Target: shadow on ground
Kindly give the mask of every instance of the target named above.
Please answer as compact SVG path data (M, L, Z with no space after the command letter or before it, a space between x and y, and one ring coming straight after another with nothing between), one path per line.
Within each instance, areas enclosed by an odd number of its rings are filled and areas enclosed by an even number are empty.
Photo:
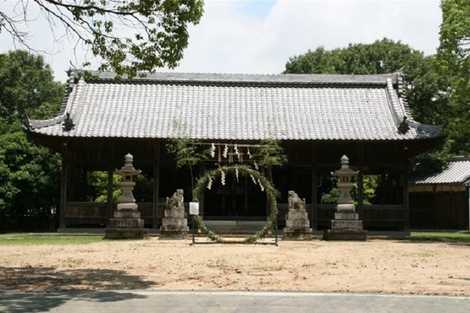
M63 304L72 299L88 301L109 302L140 298L145 297L131 292L117 292L105 290L120 290L143 289L151 287L152 283L144 280L141 276L130 275L123 271L111 270L87 269L57 270L51 267L0 267L0 312L19 313L47 311Z

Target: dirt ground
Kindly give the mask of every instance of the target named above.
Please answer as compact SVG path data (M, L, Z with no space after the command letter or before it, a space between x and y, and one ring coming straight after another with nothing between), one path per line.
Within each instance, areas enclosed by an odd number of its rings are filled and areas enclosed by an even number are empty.
M267 245L203 245L191 246L189 241L165 241L153 238L142 241L106 241L82 245L0 246L0 289L51 291L61 289L137 289L154 288L178 290L270 290L326 292L367 292L413 294L470 295L470 245L443 243L413 243L404 241L374 240L363 242L281 241L279 247Z

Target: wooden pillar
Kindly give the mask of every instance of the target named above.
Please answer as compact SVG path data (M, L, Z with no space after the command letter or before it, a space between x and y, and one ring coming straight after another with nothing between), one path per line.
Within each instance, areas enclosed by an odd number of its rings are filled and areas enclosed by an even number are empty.
M159 197L160 175L160 143L156 143L154 146L153 153L153 190L152 213L153 220L152 223L152 227L156 229L160 226L161 213L159 209Z
M363 175L361 170L358 174L357 179L358 180L357 182L358 200L358 205L361 206L363 205L364 199L363 190L364 192L363 181Z
M319 213L317 193L318 179L318 174L316 148L312 142L311 151L312 155L311 156L311 163L312 161L311 170L311 217L310 224L313 230L318 230L319 220Z
M403 207L405 212L405 216L404 227L405 230L409 230L410 226L410 215L409 198L408 177L408 167L406 167L403 174L402 175L402 188L403 196L402 194L403 199L402 204L403 202Z
M67 188L68 182L69 164L68 147L66 142L63 146L62 159L61 169L60 186L60 195L59 216L59 228L63 230L66 226L65 221L65 212L67 204Z
M107 219L114 217L113 216L114 211L113 202L113 171L112 169L108 169L107 172Z
M468 218L467 217L468 229L469 233L470 231L470 184L468 185L467 185L465 189L466 189L466 202Z
M317 190L318 180L317 169L315 165L312 165L311 172L311 178L312 182L311 191L311 215L312 217L310 222L311 226L314 230L318 230L318 222L319 216L318 207Z

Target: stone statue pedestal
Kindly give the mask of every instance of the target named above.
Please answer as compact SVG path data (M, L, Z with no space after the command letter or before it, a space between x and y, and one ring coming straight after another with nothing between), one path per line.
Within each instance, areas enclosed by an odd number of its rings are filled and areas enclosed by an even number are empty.
M105 239L141 239L145 237L144 221L141 217L134 197L132 193L135 183L133 180L134 176L138 175L141 171L135 169L132 164L133 160L132 155L128 154L125 157L125 164L117 173L121 175L123 179L120 183L120 187L122 191L122 195L118 199L117 209L114 213L114 217L110 219L105 232Z
M350 192L354 185L351 178L358 173L349 168L349 160L345 155L341 159L341 168L335 172L338 179L338 188L340 192L340 195L333 220L331 220L331 229L324 231L323 239L328 240L348 240L363 241L367 240L367 231L364 230L362 220L359 219L359 215L355 210L355 206L351 197Z
M288 212L286 216L286 225L283 231L283 237L286 239L295 239L304 240L312 238L312 230L310 227L310 223L309 219L308 214L305 208L305 200L299 198L297 194L293 191L288 191L288 202L289 207Z
M185 217L184 203L183 190L179 188L172 196L171 198L167 198L167 207L164 211L164 215L162 219L160 230L160 238L184 238L189 231L188 223Z

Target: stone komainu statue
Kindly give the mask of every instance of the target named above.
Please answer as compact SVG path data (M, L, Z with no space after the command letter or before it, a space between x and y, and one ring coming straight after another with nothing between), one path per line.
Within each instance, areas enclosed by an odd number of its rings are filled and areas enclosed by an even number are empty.
M171 197L167 197L166 200L167 206L165 212L165 217L184 217L184 195L183 189L177 189L173 194ZM177 214L182 212L183 216L174 216L174 212L178 215L180 214Z
M289 191L288 192L288 207L290 211L292 209L297 210L305 210L305 199L301 199L297 194L295 191L291 190Z
M286 217L286 226L284 229L284 237L296 237L307 238L312 232L309 219L308 214L305 208L305 199L301 199L296 192L292 190L288 192L288 211Z
M184 198L184 194L183 189L177 189L171 197L167 197L166 202L166 207L164 211L164 215L162 219L161 231L161 235L183 235L189 230L187 224L187 220L185 217Z

